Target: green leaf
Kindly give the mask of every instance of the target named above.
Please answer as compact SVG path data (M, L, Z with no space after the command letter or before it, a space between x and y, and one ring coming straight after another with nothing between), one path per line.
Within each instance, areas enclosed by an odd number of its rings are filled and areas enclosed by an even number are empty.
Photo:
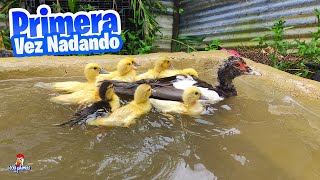
M0 14L0 19L5 19L6 18L6 14Z
M183 8L179 8L178 12L180 13L178 14L182 14L184 11L184 9Z

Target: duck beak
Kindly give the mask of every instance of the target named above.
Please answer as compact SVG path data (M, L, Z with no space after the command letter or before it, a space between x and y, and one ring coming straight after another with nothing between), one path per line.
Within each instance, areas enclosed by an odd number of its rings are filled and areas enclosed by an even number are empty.
M245 72L244 75L253 75L262 76L262 74L261 73L257 71L252 70L249 72Z
M109 74L109 72L101 68L100 67L99 74Z
M207 97L201 94L200 96L200 100L209 100Z
M247 67L247 70L242 74L247 75L254 75L261 76L262 74L260 72L252 70L251 68Z

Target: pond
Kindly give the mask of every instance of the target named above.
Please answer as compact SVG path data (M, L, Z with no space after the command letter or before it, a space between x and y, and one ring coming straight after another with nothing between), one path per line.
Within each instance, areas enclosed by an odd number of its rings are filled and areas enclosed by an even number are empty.
M48 82L78 80L84 81L84 77L73 76L69 77L37 77L18 79L0 80L0 154L1 158L0 165L1 179L12 179L16 178L33 179L40 179L52 177L60 179L211 179L320 179L320 133L319 128L320 114L309 106L320 106L319 100L311 101L300 101L290 94L266 88L262 77L241 76L234 81L238 91L238 96L227 99L217 104L206 106L206 114L198 118L179 115L175 115L175 122L170 121L167 117L153 109L151 113L139 118L136 124L128 128L115 127L111 128L101 127L79 127L67 128L57 127L53 125L68 120L77 109L77 106L66 106L53 103L47 99L57 94L55 92L33 86L39 82ZM17 174L7 170L8 166L14 164L17 153L23 153L25 157L25 165L32 165L32 171ZM214 84L217 80L208 74L203 65L199 75L202 79Z

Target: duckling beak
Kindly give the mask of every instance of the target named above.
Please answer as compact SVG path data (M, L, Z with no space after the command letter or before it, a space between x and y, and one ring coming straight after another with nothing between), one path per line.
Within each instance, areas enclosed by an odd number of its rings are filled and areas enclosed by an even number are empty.
M100 67L99 74L109 74L109 72L101 68Z
M133 62L133 65L137 67L141 66L141 65L135 62Z
M200 100L209 100L207 97L201 94L200 96Z
M132 69L136 70L138 68L134 65L132 65Z

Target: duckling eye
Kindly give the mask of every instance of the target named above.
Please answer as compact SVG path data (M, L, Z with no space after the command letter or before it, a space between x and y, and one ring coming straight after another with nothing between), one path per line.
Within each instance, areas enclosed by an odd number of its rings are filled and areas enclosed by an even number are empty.
M200 93L196 92L195 91L195 95L198 95Z
M131 63L128 63L128 65L131 65Z
M96 70L99 68L95 67L92 69Z

